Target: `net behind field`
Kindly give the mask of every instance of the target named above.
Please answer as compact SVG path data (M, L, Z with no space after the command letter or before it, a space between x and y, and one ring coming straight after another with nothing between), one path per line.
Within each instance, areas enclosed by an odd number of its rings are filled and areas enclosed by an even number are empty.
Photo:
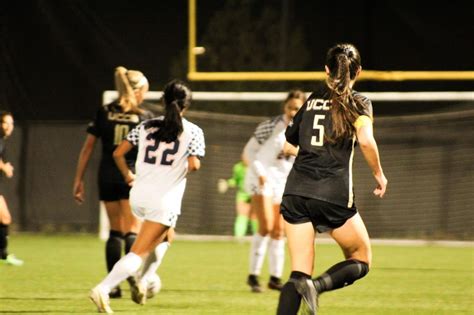
M399 106L399 104L374 102L375 117L375 135L378 142L384 170L389 181L388 193L382 201L371 196L375 184L358 147L354 161L354 182L357 205L373 238L405 238L473 240L474 171L474 103L464 101L461 105L444 106L428 114L420 114L415 111L408 115L383 115L383 106ZM85 136L86 122L58 122L36 121L19 123L13 137L8 143L9 159L15 167L15 177L10 180L2 179L2 194L6 197L15 222L22 230L39 231L96 231L98 224L97 170L99 159L100 146L96 147L85 176L86 190L86 201L81 207L75 204L72 197L72 182L78 155ZM183 203L182 213L177 225L177 233L231 235L235 216L234 203L235 191L231 190L222 195L217 192L217 179L231 177L233 164L239 160L243 147L258 123L267 117L257 116L210 113L204 103L187 113L188 119L203 128L206 137L207 151L200 171L190 175ZM281 103L275 101L273 114L280 111Z
M435 239L472 239L474 233L471 228L473 223L472 206L474 202L473 188L474 184L473 167L474 147L474 110L465 110L424 115L390 116L375 118L375 132L385 173L389 180L388 195L382 200L373 197L372 193L375 183L358 148L354 161L354 182L357 205L365 221L370 233L374 237L422 238ZM209 234L231 234L234 217L234 190L220 196L216 191L217 178L227 178L231 176L232 165L238 161L244 144L251 135L256 125L255 117L250 118L221 115L217 118L206 118L202 115L190 119L200 125L204 130L208 147L202 170L190 176L183 206L183 213L178 224L178 230L184 233Z

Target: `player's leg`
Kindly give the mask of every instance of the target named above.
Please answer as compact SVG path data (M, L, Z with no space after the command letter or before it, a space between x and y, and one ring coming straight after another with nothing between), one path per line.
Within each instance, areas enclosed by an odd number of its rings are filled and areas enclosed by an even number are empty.
M256 213L257 212L253 210L251 206L251 197L249 197L246 201L249 207L249 217L250 223L251 233L253 236L256 232L257 233L259 225L258 223L258 219Z
M141 222L137 217L133 215L128 197L128 188L127 186L122 189L127 190L122 193L122 197L126 197L128 198L123 198L119 199L122 224L122 231L124 235L124 246L125 254L129 252L134 242L139 231L141 226Z
M234 236L238 238L240 238L246 235L249 220L250 204L247 203L244 198L240 195L242 193L237 193L236 198L236 218L234 224Z
M169 248L170 247L175 235L174 228L168 228L167 234L164 240L156 246L154 250L149 254L144 263L140 277L140 285L141 285L147 288L147 298L150 298L154 296L154 292L150 289L150 285L154 285L149 281L156 279L156 274L158 269L161 264L166 253Z
M122 225L121 207L119 201L104 201L104 204L108 218L110 226L109 237L106 242L105 252L106 260L107 271L110 272L115 264L118 262L122 255L123 240ZM119 285L110 292L110 298L120 298L122 295ZM114 199L110 197L109 199Z
M23 265L23 261L17 258L12 254L8 254L8 242L9 226L12 220L9 210L4 197L0 195L0 262L12 265L19 266Z
M273 223L273 217L272 213L273 211L271 197L260 194L256 194L252 196L252 209L255 209L259 222L259 231L253 235L250 251L249 275L247 279L247 283L251 288L252 292L262 292L261 286L258 280L258 276L260 275L267 250L270 237L268 235L271 230Z
M292 224L285 221L284 225L286 234L291 262L291 271L290 279L283 287L281 291L277 312L277 315L296 315L299 309L301 301L301 297L298 285L310 280L313 268L314 258L314 246L315 232L311 222Z
M90 296L91 300L95 303L100 311L106 311L110 308L108 304L108 295L111 289L127 278L136 274L142 263L144 255L145 256L159 243L163 240L169 227L157 222L145 221L130 252L119 260L115 265L111 272L93 289ZM143 294L146 294L146 290Z
M351 284L357 280L363 277L368 273L372 257L370 242L368 233L360 215L357 213L346 221L344 225L329 232L331 236L337 242L343 251L346 260L334 265L321 275L314 280L316 290L320 293L327 291L338 289Z
M130 186L123 184L118 192L121 199L119 200L120 206L120 213L122 225L122 229L124 244L124 248L125 254L128 254L136 239L141 223L132 213L131 207L128 198L129 190ZM129 284L131 292L138 290L136 281L135 277L128 277L127 280Z
M281 279L283 273L285 257L285 242L283 237L284 235L284 222L283 218L280 213L280 204L281 200L278 200L278 203L274 203L273 208L273 221L274 223L273 228L270 234L269 253L268 257L269 259L269 267L270 277L268 287L275 290L281 290L283 286Z
M11 216L10 214L6 203L4 197L0 195L0 259L5 260L7 259L8 253L7 249L8 245L8 228L11 223Z

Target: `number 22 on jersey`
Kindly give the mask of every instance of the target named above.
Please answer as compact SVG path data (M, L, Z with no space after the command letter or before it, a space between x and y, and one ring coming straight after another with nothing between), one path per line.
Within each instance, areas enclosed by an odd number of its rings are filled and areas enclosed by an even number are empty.
M178 152L179 146L179 141L177 138L175 141L165 145L171 145L171 147L163 150L161 157L160 164L171 166L174 160L174 155ZM157 151L161 143L157 141L152 138L150 133L147 137L147 140L154 142L147 146L145 152L144 162L151 164L156 164L157 154L152 154Z
M325 119L325 115L316 114L315 116L314 114L313 127L313 131L314 129L317 133L317 134L311 137L311 145L314 146L323 146L324 140L324 135L325 129L322 121Z

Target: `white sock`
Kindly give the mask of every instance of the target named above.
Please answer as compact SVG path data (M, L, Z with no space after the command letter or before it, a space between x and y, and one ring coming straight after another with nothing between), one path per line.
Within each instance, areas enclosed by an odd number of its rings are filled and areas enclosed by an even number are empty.
M130 252L119 260L114 266L110 272L102 281L99 285L100 288L103 293L109 293L111 289L115 287L120 283L130 276L134 276L139 269L142 263L142 258L134 253Z
M249 274L256 275L260 275L262 267L265 257L266 252L268 247L269 237L260 235L259 233L255 233L252 239L252 241L249 260L250 260L249 270Z
M269 245L269 269L270 275L278 278L282 277L284 265L285 255L285 243L284 239L271 239Z
M166 253L171 244L168 242L163 242L156 246L154 251L150 253L145 262L140 277L140 282L145 285L147 284L147 280L150 275L154 275L161 264Z

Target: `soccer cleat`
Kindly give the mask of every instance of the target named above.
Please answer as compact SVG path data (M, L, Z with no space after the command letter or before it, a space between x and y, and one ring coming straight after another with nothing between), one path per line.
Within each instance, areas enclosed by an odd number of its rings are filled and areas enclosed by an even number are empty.
M97 306L97 309L99 313L105 313L112 314L113 312L109 304L109 296L106 294L102 293L99 287L100 286L97 286L91 290L89 297L92 302Z
M16 258L17 257L13 254L9 254L5 259L1 260L4 264L15 266L22 266L24 263L24 261L20 259Z
M258 280L258 277L255 275L249 275L247 280L247 284L251 287L251 291L255 293L259 293L263 292L263 290Z
M143 283L136 281L135 281L133 285L129 280L130 285L131 299L136 303L142 305L146 304L147 294L147 287Z
M283 283L282 283L280 278L272 276L271 276L269 281L268 284L268 288L274 290L281 291L283 287Z
M113 299L117 299L122 297L122 292L120 287L118 286L114 288L110 291L109 296L109 298Z
M316 290L314 283L311 279L301 278L298 279L290 278L289 282L293 282L297 291L303 298L304 302L302 306L302 314L307 315L305 314L312 315L316 315L318 310L318 293Z

